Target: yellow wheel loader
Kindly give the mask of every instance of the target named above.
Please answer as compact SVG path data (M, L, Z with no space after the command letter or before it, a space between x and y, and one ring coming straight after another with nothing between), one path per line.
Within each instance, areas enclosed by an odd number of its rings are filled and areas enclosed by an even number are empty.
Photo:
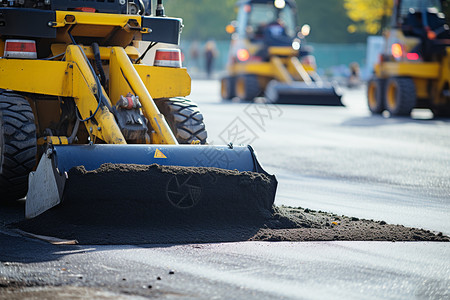
M379 114L386 110L393 116L409 115L414 108L430 108L436 116L450 117L450 31L448 19L442 11L443 5L449 6L449 1L443 0L417 0L411 1L399 0L395 2L390 28L385 33L385 51L380 57L380 61L376 64L374 77L368 83L368 107L373 114Z
M219 146L207 145L207 134L202 115L195 103L185 98L190 94L191 78L181 65L180 50L172 48L157 48L153 65L143 64L143 57L158 43L178 45L182 26L182 19L166 17L162 0L158 0L156 10L152 13L151 2L139 0L110 0L106 1L78 0L11 0L0 5L0 135L0 192L2 201L26 197L26 218L32 218L55 206L64 205L67 190L75 191L75 201L85 193L99 194L83 213L95 210L101 213L101 206L110 203L125 191L131 206L140 206L134 199L158 202L150 207L189 213L207 207L232 207L237 203L245 204L248 211L271 209L275 194L276 180L261 168L251 146ZM154 170L159 165L159 175L167 181L151 180L128 170ZM118 181L108 180L111 170L120 170L121 176ZM147 49L141 54L136 47L139 42L147 42ZM77 176L87 176L84 184L76 186ZM75 168L82 168L83 172L71 172ZM235 177L241 178L233 181L228 180ZM262 196L261 189L267 192ZM155 212L164 215L165 211Z
M223 99L230 99L237 97L245 101L253 101L256 97L265 96L270 103L288 104L321 105L342 105L340 95L335 86L322 80L316 72L315 59L309 52L304 39L309 33L309 25L304 25L301 30L297 25L296 16L296 3L292 0L242 0L237 2L238 10L237 20L232 22L227 28L227 32L232 33L227 74L221 81L221 95Z

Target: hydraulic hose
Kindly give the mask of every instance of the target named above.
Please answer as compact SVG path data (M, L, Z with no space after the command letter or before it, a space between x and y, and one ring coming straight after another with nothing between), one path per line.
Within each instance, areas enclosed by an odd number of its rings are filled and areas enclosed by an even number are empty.
M138 4L140 7L140 9L139 14L141 15L145 15L146 11L145 5L143 1L144 0L138 0Z
M92 45L91 46L94 53L94 57L95 63L97 69L100 74L100 81L102 86L105 87L106 81L106 76L102 65L100 52L98 43L92 43Z
M82 119L80 115L79 114L78 110L76 110L76 115L78 119L82 122L84 122L88 121L93 118L103 104L105 106L111 111L112 111L112 109L106 98L103 94L102 90L102 86L98 77L95 73L93 68L80 45L77 44L74 38L71 33L71 32L74 27L73 25L68 31L68 34L73 44L77 46L80 50L93 76L96 83L97 89L97 93L95 94L94 95L98 102L98 105L94 113L85 119Z

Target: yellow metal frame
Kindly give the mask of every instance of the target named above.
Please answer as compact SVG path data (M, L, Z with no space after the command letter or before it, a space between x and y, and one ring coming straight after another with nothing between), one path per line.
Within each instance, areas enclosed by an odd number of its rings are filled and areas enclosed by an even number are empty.
M269 61L258 61L236 62L228 66L228 73L232 76L236 76L250 74L258 76L258 78L262 88L265 89L266 86L271 79L276 79L277 81L289 84L295 81L302 81L308 84L312 84L313 80L312 78L319 79L314 67L309 65L303 65L298 58L298 50L295 50L291 47L284 47L272 46L268 48ZM248 48L252 49L253 44L247 43Z
M298 50L295 50L291 47L276 46L272 46L268 48L268 52L270 56L279 56L290 57L297 56L298 54Z
M0 88L24 92L68 97L72 96L72 84L73 64L68 62L56 61L28 60L20 59L0 59Z
M64 27L67 25L71 25L75 24L79 25L102 26L113 26L126 27L130 20L136 21L140 28L141 24L141 19L139 15L112 14L102 13L94 13L71 11L56 11L56 21L52 26L57 28Z
M50 95L65 97L73 97L72 85L73 83L73 63L65 61L55 61L12 59L0 59L0 88L31 93ZM133 65L151 95L156 99L160 98L183 97L189 95L191 91L191 79L185 68L175 68L159 67L144 65ZM110 48L99 47L102 53L106 50L111 51ZM109 61L109 55L105 57Z
M50 25L57 29L57 35L55 41L70 44L71 40L67 34L70 28L72 36L90 37L94 37L100 40L107 40L109 45L119 45L125 47L130 44L133 40L141 40L141 34L150 32L149 28L141 27L141 17L137 15L111 14L103 13L92 13L72 11L56 11L56 21Z
M291 83L294 81L303 81L308 84L312 84L312 73L314 73L313 69L306 69L295 56L281 57L275 56L271 56L269 62L249 62L237 63L230 66L228 71L231 75L235 76L247 74L253 74L262 77L274 78L280 82L287 83Z
M55 56L65 53L67 46L66 44L52 44L51 47L52 55ZM127 46L125 49L126 54L132 59L135 60L139 58L140 54L138 50L135 47L131 46ZM111 51L111 47L99 47L101 60L109 60ZM83 46L81 45L83 51L88 59L94 59L94 53L91 47L87 46Z
M105 105L100 106L95 96L98 88L94 77L86 60L94 57L91 47L71 45L68 46L57 44L52 46L52 51L56 54L65 53L65 61L32 60L16 59L0 59L0 88L29 93L65 97L73 97L82 119L87 119L95 112L95 116L85 122L85 126L93 142L97 137L107 143L120 144L126 143L113 115ZM190 95L191 80L185 68L176 68L158 67L143 65L133 65L130 59L136 58L140 55L134 47L100 47L101 59L109 61L109 94L102 88L103 95L109 105L113 105L121 96L131 92L138 96L143 107L143 113L150 123L153 130L152 135L152 143L161 144L177 144L176 139L166 121L155 105L153 98L167 98ZM48 137L47 141L54 143L66 143L64 137Z
M429 88L428 84L429 80L437 81L440 71L440 67L439 63L435 62L422 63L416 62L384 62L375 66L375 73L378 78L386 79L392 77L408 77L412 78L415 84L417 97L422 99L426 99L430 97L428 89Z
M423 99L431 99L434 105L442 105L450 102L450 100L443 95L443 91L446 84L450 87L450 47L447 47L446 54L440 62L413 62L405 61L397 62L393 61L378 63L374 68L376 76L379 78L386 79L392 77L408 77L412 78L415 84L417 97ZM430 96L430 89L432 93Z
M437 62L384 62L375 66L375 70L377 77L382 78L388 78L394 76L400 76L420 78L427 79L437 79L439 76L441 65Z

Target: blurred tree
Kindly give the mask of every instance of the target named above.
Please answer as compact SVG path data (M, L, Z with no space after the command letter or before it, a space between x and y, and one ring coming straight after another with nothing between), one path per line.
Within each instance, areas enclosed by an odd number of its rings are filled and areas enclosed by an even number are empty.
M224 39L229 39L229 35L226 33L225 28L236 16L235 7L235 0L179 0L165 0L164 3L166 14L170 16L183 18L183 22L184 26L183 31L183 38L188 39L194 39L205 40L213 38L217 40Z
M189 40L205 40L213 38L216 40L226 40L230 38L225 31L226 25L236 18L236 0L165 0L164 5L166 9L166 14L170 16L183 18L185 27L183 29L183 38ZM348 32L348 28L352 23L344 6L344 0L321 0L317 1L303 0L296 0L297 4L298 17L299 25L308 24L311 26L311 33L308 40L311 42L324 43L342 43L365 42L367 33L355 31L354 35Z
M350 33L361 32L365 32L371 34L380 34L382 29L386 24L386 20L392 14L393 0L344 0L344 6L350 19L357 23L356 24L352 24L347 28Z
M344 7L344 0L322 0L318 1L302 0L296 0L297 4L298 17L300 25L307 23L311 26L311 33L308 39L310 42L325 43L342 43L365 42L367 36L368 35L362 32L357 32L354 34L350 34L346 29L352 24L352 20L347 15L347 13Z

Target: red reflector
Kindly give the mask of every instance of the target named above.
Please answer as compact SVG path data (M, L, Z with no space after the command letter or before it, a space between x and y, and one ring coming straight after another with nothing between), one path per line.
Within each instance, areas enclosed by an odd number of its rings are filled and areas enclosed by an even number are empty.
M73 10L78 11L86 12L95 13L96 11L96 9L95 8L87 7L80 7L76 8Z
M258 56L250 56L249 61L255 62L259 62L263 60L262 57Z
M37 58L36 46L35 41L31 40L6 40L5 42L4 57L9 58L26 58L33 59Z
M36 47L34 41L33 43L29 42L8 42L6 45L5 50L7 51L26 52L36 52Z
M181 51L178 49L157 49L155 55L154 65L156 66L169 67L181 68L182 65L181 60Z
M156 60L165 60L176 61L180 59L180 54L179 52L175 52L169 51L171 52L165 51L157 51L155 57Z
M419 54L417 53L407 53L407 59L410 60L418 60L419 58Z

